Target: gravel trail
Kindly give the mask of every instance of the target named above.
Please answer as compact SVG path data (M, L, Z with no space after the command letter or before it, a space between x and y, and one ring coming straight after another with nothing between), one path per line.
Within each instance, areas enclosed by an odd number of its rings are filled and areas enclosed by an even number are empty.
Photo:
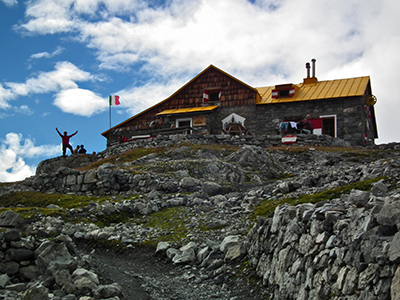
M144 247L130 249L118 252L104 248L97 248L93 251L86 246L79 245L78 249L85 254L90 254L92 261L92 266L99 279L102 284L110 284L116 282L121 286L124 294L124 300L187 300L215 299L228 300L252 300L261 299L254 290L251 290L245 282L233 274L217 276L214 278L209 278L201 268L197 266L187 266L175 265L166 259L155 254L153 249Z

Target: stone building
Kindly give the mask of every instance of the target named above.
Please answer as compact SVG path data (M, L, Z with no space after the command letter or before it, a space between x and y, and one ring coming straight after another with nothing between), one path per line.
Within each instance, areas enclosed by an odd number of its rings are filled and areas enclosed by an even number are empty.
M353 145L362 145L373 144L378 135L374 107L376 99L372 94L369 76L327 81L318 81L315 75L315 60L312 60L312 67L306 63L307 77L299 84L290 83L266 87L252 87L218 68L212 65L208 67L166 99L102 133L109 143L116 142L121 135L131 139L155 136L161 134L187 133L196 134L226 134L259 136L280 134L279 127L283 120L296 122L310 114L314 129L312 134L323 134L341 138Z

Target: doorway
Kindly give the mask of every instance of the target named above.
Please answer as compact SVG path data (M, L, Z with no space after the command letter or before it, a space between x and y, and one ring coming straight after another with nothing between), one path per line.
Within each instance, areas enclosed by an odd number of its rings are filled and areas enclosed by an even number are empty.
M333 137L337 137L337 130L336 115L330 115L328 116L320 116L320 117L322 120L322 134L327 135L329 135Z

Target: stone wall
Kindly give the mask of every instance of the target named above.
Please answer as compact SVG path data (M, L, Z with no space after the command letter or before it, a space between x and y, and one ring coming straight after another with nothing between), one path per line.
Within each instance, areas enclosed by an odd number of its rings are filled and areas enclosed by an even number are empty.
M399 250L400 234L397 227L399 220L399 195L386 196L387 188L382 182L377 182L370 192L355 190L340 198L316 204L309 203L296 206L283 205L277 207L271 218L260 218L249 234L248 239L250 263L262 279L265 287L270 290L271 299L294 299L298 300L317 299L400 299L399 283L400 279L400 254Z
M373 139L373 132L367 130L366 118L363 105L360 98L351 98L347 99L342 99L310 101L302 101L293 106L293 102L289 105L284 103L253 106L246 106L231 108L219 108L218 115L221 120L233 112L246 118L245 127L254 135L272 135L276 134L280 124L285 117L292 117L304 116L309 113L312 118L318 118L322 115L336 115L337 127L337 136L347 141L352 145L364 145L364 135L367 131L369 137ZM212 124L215 126L221 126L221 124Z
M168 135L160 135L154 138L133 140L123 144L115 144L104 151L103 154L114 149L122 149L152 147L174 146L177 143L208 144L220 144L236 146L253 145L259 146L264 148L282 146L282 136L276 133L270 135L262 133L257 135L237 136L233 136L226 134L214 134L198 135L194 133L192 134L181 134L166 136ZM340 138L333 138L328 135L312 135L298 134L297 137L297 142L292 146L335 146L350 147L350 143Z
M111 285L100 285L98 275L91 270L90 257L86 255L80 258L71 239L68 235L59 235L50 239L31 235L32 227L28 228L25 220L13 211L4 211L0 216L0 226L3 230L0 234L0 299L29 300L70 299L110 299L121 299L123 295L120 286L115 283ZM57 222L59 227L65 223L58 218ZM105 289L112 294L107 295Z

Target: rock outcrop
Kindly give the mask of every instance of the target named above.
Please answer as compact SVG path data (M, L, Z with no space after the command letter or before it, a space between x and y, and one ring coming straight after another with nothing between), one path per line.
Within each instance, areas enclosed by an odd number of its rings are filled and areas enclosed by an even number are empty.
M124 296L118 284L108 285L101 285L96 274L90 270L90 257L79 257L71 238L67 235L59 235L52 239L41 239L31 234L25 237L25 233L20 226L21 222L14 222L22 217L14 212L8 211L0 214L0 219L8 219L10 222L3 222L2 226L13 227L4 232L0 232L0 295L5 299L43 300L50 299L74 299L81 296L93 296L93 299L100 299ZM106 293L107 297L103 297Z

